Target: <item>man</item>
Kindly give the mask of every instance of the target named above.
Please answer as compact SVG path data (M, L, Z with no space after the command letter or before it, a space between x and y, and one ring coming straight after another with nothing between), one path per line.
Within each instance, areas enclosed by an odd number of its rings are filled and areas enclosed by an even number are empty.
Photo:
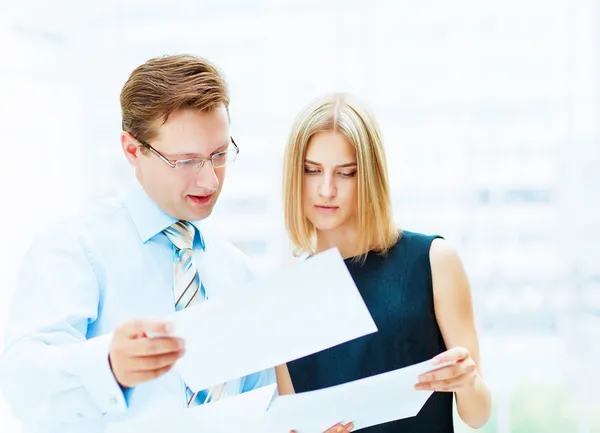
M163 409L194 406L275 382L274 372L269 370L204 390L191 390L171 368L185 352L185 342L170 336L172 325L151 317L163 317L197 302L234 296L233 289L252 276L248 261L241 252L212 233L202 231L201 221L210 215L222 188L227 166L236 159L239 149L229 132L229 101L225 83L216 68L202 58L184 55L153 58L133 71L121 91L122 126L121 145L128 162L134 167L137 182L115 202L47 231L37 239L23 260L8 326L6 346L0 362L0 383L6 399L16 415L25 422L25 432L103 432L110 421L126 419L154 405Z

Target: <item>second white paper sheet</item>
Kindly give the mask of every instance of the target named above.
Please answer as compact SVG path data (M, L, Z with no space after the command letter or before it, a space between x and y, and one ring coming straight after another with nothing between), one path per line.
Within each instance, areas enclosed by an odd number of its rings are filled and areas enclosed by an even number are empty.
M400 419L416 416L431 395L432 391L417 391L412 388L417 382L419 374L438 368L428 361L411 366L329 388L292 395L279 396L273 402L261 422L261 433L287 432L294 430L300 433L321 433L339 422L353 422L355 430Z

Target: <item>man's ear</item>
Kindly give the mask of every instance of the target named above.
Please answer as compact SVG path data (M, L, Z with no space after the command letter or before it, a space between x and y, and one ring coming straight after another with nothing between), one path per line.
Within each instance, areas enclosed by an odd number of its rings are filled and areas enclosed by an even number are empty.
M140 148L140 143L133 137L131 133L124 131L121 134L121 141L122 149L128 161L131 165L135 167L139 164Z

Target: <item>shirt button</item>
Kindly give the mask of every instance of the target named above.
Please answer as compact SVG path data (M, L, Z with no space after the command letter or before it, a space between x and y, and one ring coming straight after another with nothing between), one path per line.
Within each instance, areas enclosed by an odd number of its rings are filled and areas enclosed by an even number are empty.
M117 398L114 396L112 396L109 401L112 406L117 405Z

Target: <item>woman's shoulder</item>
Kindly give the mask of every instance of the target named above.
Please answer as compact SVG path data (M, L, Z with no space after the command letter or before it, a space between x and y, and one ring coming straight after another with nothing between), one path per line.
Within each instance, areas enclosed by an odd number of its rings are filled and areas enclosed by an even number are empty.
M428 234L414 231L404 230L400 230L400 236L397 245L400 246L421 246L426 247L428 250L435 239L444 239L443 235L435 234Z
M403 231L400 239L397 245L402 245L400 249L404 250L406 257L413 257L416 261L420 261L424 263L429 263L432 269L438 269L454 271L460 268L460 259L457 251L442 235L421 233L410 231Z

